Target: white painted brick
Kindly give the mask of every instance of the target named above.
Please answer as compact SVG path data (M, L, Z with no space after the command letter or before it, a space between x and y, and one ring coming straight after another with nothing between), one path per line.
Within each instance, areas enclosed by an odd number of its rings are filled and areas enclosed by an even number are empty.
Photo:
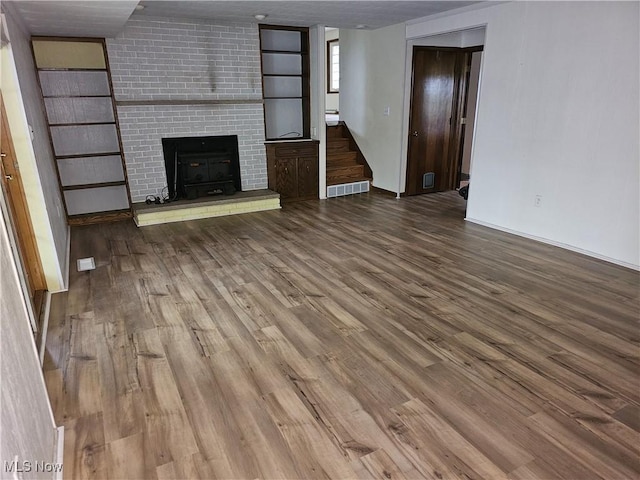
M240 24L218 25L198 21L152 18L130 20L121 34L107 43L116 100L192 99L230 99L261 98L259 39L256 24ZM169 137L223 135L238 135L242 189L246 190L266 188L267 181L262 104L165 106L118 106L118 113L128 174L133 202L143 201L146 195L159 194L166 182L161 139Z
M236 105L198 106L195 123L188 120L194 117L191 106L156 106L152 107L120 106L118 112L121 118L121 128L125 150L125 157L130 179L138 181L130 184L133 201L143 201L146 195L155 193L166 186L164 160L160 138L187 136L238 135L241 170L241 182L243 190L267 188L266 163L261 104L254 105ZM255 119L251 121L233 122L235 111L245 112L249 109L260 114L252 115ZM229 118L231 122L221 122L217 120L221 116ZM133 137L137 144L131 146L128 142ZM141 131L153 132L148 135L137 133ZM138 128L146 124L146 128ZM136 133L130 134L129 129Z

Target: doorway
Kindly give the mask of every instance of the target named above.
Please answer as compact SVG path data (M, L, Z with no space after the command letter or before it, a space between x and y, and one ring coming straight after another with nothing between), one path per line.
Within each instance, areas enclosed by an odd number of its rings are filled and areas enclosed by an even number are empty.
M2 190L9 211L10 221L16 241L24 275L26 286L33 310L36 322L40 322L45 299L46 283L32 225L31 219L26 201L26 197L17 162L3 100L0 94L0 129L1 133L0 142L1 147L0 160ZM37 323L32 326L34 334L41 329L41 325Z
M325 27L326 59L325 96L325 120L328 125L332 126L337 125L340 120L339 113L340 108L339 104L340 100L339 86L340 78L340 72L339 29L331 27Z
M407 154L406 195L413 195L438 192L457 189L469 183L470 173L470 157L473 120L475 116L475 104L479 74L479 68L472 71L473 53L482 51L482 47L461 48L449 47L414 46L413 51L408 147Z
M460 151L460 157L458 170L457 189L466 187L470 184L471 168L471 152L478 92L481 60L483 51L480 47L475 49L469 49L469 53L466 64L466 70L465 77L466 81L463 104L463 110L461 122L461 133L459 141Z

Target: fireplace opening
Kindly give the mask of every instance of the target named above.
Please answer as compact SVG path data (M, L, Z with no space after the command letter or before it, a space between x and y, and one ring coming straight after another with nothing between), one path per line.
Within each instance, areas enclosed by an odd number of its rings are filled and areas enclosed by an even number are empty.
M241 184L237 135L224 136L166 138L162 139L163 150L168 187L168 196L170 200L189 199L221 194L230 195L241 190Z

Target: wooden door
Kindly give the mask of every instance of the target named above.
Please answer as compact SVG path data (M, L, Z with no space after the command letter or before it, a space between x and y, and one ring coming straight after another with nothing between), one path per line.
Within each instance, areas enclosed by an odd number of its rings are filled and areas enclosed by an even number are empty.
M1 132L0 145L2 189L10 211L11 221L18 244L19 252L21 259L29 293L35 312L38 312L40 300L44 297L40 294L47 288L30 216L28 209L23 185L19 170L7 120L4 104L0 95L0 105L1 115L0 128Z
M455 164L451 149L451 138L456 87L456 71L459 53L454 49L441 49L426 47L414 47L413 58L413 76L408 151L406 194L411 195L441 191L455 188L451 181Z

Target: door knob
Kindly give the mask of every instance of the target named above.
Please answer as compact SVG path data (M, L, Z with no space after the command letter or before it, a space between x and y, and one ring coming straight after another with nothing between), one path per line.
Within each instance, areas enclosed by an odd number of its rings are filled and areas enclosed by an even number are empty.
M13 175L5 175L5 179L8 181L13 180Z
M418 137L419 135L420 134L416 131L413 131L411 135L414 137Z
M5 158L7 156L6 153L0 153L0 158Z

